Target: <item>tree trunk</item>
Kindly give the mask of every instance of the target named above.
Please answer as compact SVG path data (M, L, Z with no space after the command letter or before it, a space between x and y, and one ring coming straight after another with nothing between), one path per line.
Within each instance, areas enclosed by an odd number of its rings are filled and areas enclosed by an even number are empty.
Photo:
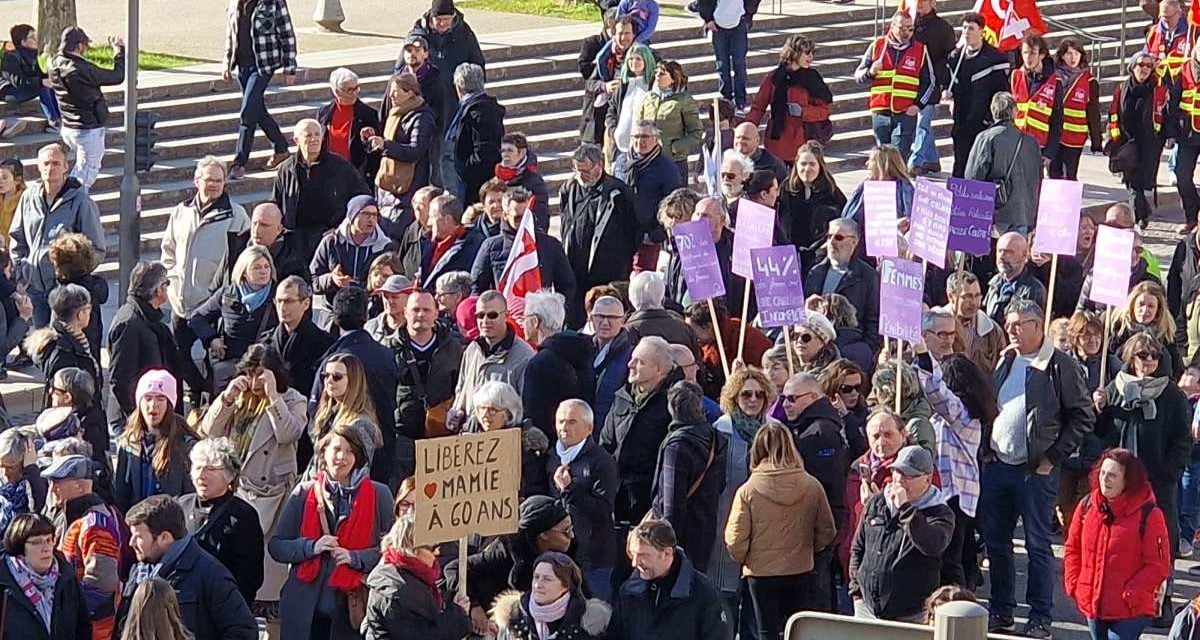
M53 55L57 53L62 33L65 28L77 25L76 0L37 0L34 26L39 36L43 52Z

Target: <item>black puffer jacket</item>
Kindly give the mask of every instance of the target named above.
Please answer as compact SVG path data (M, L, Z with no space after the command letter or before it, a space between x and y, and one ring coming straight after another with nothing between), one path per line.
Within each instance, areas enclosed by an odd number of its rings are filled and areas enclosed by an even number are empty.
M217 291L204 303L194 311L188 320L188 325L201 343L206 347L216 338L222 338L226 348L224 360L237 360L257 341L260 335L271 330L278 322L272 292L268 292L266 300L252 311L243 303L237 285L230 284Z
M451 26L446 32L440 33L433 28L431 12L427 10L414 24L409 35L419 35L426 39L429 46L430 60L442 71L441 75L446 96L450 98L450 102L456 103L452 77L455 69L461 64L467 62L486 67L486 61L481 50L477 36L466 22L463 14L459 10L455 10ZM447 118L451 117L453 113L447 113Z
M0 96L6 96L15 90L22 90L41 89L42 81L49 76L38 66L38 51L25 48L16 43L5 43L2 59L0 59Z
M669 521L675 530L679 546L685 550L699 570L705 571L716 540L719 500L726 482L727 439L706 422L690 424L673 423L658 452L652 492L654 514Z
M682 371L676 367L672 369L657 389L639 398L631 384L626 383L617 392L599 438L601 446L616 458L621 481L614 510L615 522L638 523L651 508L652 489L658 450L666 437L671 420L667 405L667 391L671 385L683 379Z
M82 414L83 438L92 445L94 457L101 461L106 459L102 453L108 450L110 439L105 413L103 388L104 382L99 364L91 355L90 351L72 335L53 325L30 333L25 342L25 348L42 372L45 382L45 397L49 399L53 378L59 370L69 367L79 368L91 375L97 390L93 397L91 406Z
M368 589L366 616L364 622L364 640L387 640L410 637L425 640L459 640L469 634L471 629L469 617L459 606L445 598L441 610L437 607L430 589L420 580L407 571L382 560L371 572L364 581Z
M592 406L595 389L595 375L593 367L593 346L590 337L569 330L565 330L551 336L542 342L537 352L526 366L522 390L522 400L525 414L535 426L543 431L551 442L556 442L555 413L559 404L566 399L581 399Z
M821 397L800 414L795 421L789 421L787 425L792 432L798 450L803 460L805 470L818 480L825 491L835 522L839 527L846 522L845 486L849 466L846 439L843 435L843 425L840 415L827 398Z
M611 616L611 609L608 604L599 599L584 600L580 593L571 594L566 612L560 620L548 624L550 636L558 640L583 640L603 638ZM541 640L536 624L529 612L529 593L510 592L499 595L492 610L492 619L498 629L497 640Z
M823 256L829 221L839 217L847 201L846 196L835 186L833 190L821 189L803 189L793 192L786 184L781 186L779 197L776 236L777 244L791 244L796 247L801 261L801 272L806 273Z
M465 204L470 205L479 201L479 189L486 182L494 177L495 166L500 162L500 142L505 133L504 120L506 109L491 95L484 93L464 101L460 107L463 111L455 147L455 157L465 189ZM451 113L450 122L455 117Z
M36 609L26 596L9 569L6 556L0 558L0 585L6 605L0 637L27 640L88 640L92 638L92 628L81 585L76 577L75 568L59 553L55 551L55 561L58 565L59 578L55 585L50 632L46 627Z
M1192 443L1189 427L1192 423L1192 409L1185 395L1174 382L1168 379L1165 387L1153 401L1155 418L1147 418L1142 407L1127 408L1121 400L1118 379L1113 379L1105 389L1107 404L1097 417L1095 435L1108 447L1136 447L1137 457L1144 462L1151 482L1156 486L1170 486L1178 481L1191 457Z
M52 58L48 75L60 106L63 126L74 129L93 129L106 126L109 118L109 109L101 87L119 85L125 81L125 49L118 50L114 58L114 68L110 70L96 65L82 56L74 53L60 53Z

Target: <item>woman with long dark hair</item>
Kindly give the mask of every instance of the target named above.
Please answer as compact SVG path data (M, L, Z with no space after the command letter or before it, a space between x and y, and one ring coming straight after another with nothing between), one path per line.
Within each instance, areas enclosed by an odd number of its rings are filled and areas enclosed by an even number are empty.
M1156 505L1155 495L1143 461L1129 449L1113 448L1103 453L1091 472L1091 491L1075 511L1065 543L1063 561L1065 591L1086 619L1093 640L1135 640L1158 613L1157 593L1170 574L1172 550L1168 545L1168 527L1162 507Z
M802 274L818 261L817 257L825 244L829 221L839 217L848 200L838 186L832 173L828 170L821 143L814 141L808 141L801 145L795 155L787 157L795 160L787 179L781 187L777 208L778 214L777 228L780 242L793 244L797 249L801 262Z
M1062 39L1054 56L1054 71L1059 81L1063 118L1060 142L1057 153L1049 165L1049 178L1077 180L1079 163L1084 148L1090 139L1092 152L1099 153L1102 149L1103 127L1101 123L1099 102L1100 92L1099 82L1091 73L1088 67L1089 57L1082 42L1073 36Z
M382 445L383 441L362 363L355 355L340 352L326 359L321 374L324 384L316 412L308 432L310 442L317 443L337 425L347 425L359 432L368 465L373 459L374 453ZM320 461L313 457L304 474L306 480L313 476Z
M123 511L150 496L162 494L178 497L194 491L190 476L189 452L198 439L181 415L176 413L178 386L175 378L164 369L151 369L142 375L137 385L135 396L138 409L129 418L125 429L118 441L117 466L114 481L114 496L117 506Z

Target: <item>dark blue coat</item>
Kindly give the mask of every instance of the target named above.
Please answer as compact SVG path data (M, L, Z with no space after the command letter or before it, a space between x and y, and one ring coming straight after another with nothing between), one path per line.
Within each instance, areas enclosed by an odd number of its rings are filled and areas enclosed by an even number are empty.
M56 552L55 557L60 573L59 578L55 584L51 628L48 632L40 616L12 575L5 557L0 557L0 588L5 599L4 627L0 629L0 637L27 640L87 640L92 638L92 628L82 589L76 575L74 567Z
M546 434L551 443L556 442L555 413L560 402L574 398L581 399L591 405L594 399L595 377L593 366L593 348L591 338L567 329L549 337L540 344L537 352L526 365L522 390L522 401L525 415L533 424Z
M682 186L679 170L668 153L661 152L643 168L635 169L631 161L627 174L619 176L629 185L634 197L634 204L642 233L651 233L651 241L660 242L666 240L666 233L657 220L658 207L661 200L674 190Z
M676 546L676 559L669 574L661 579L660 588L667 592L661 593L635 572L621 585L616 599L608 632L609 640L643 640L649 638L660 640L733 640L734 630L724 600L707 576L696 569L684 551Z
M178 598L183 623L192 633L196 640L258 640L257 624L232 575L220 562L203 550L195 540L189 537L184 539L185 548L174 561L161 567L157 575L171 584ZM122 603L118 616L118 629L123 628L128 612L129 605L136 587L132 581L127 581Z
M517 233L505 223L501 223L501 234L484 239L470 271L474 285L473 291L477 294L495 288L502 274ZM568 263L560 241L555 237L539 231L535 235L542 285L546 288L552 287L568 300L573 299L577 290L575 276Z
M396 390L398 386L399 371L393 352L376 341L364 330L353 330L337 338L327 351L315 371L320 372L324 370L324 361L334 354L350 353L360 360L366 372L370 395L384 442L383 448L374 455L371 473L372 479L385 483L394 462L392 454L396 435L395 424ZM323 390L323 382L319 374L315 380L309 400L309 415L314 416Z
M207 347L212 340L219 337L224 341L226 348L225 360L237 360L245 353L249 346L255 343L261 334L274 328L278 323L272 292L268 293L267 299L255 311L250 311L241 300L237 285L230 284L221 288L191 314L187 323L201 343Z
M604 357L595 369L596 381L595 400L593 405L594 417L594 424L603 426L617 392L626 382L628 375L628 365L634 345L626 331L622 330L614 339Z
M475 227L470 227L464 235L460 238L440 257L436 263L424 265L421 270L419 279L422 289L429 291L434 291L437 278L443 274L456 271L471 272L481 247L485 240L484 235ZM431 253L426 259L432 259Z

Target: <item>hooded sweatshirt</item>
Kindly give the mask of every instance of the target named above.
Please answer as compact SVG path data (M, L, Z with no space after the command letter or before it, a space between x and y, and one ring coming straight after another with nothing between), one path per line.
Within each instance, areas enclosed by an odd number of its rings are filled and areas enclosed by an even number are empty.
M359 284L365 286L368 272L371 262L382 253L395 248L392 240L387 236L379 225L360 243L355 242L351 231L352 225L357 216L357 212L352 216L348 216L337 228L336 233L325 235L321 240L310 265L313 276L314 290L318 293L325 294L331 301L338 289L333 277L333 272L339 265L343 273L350 275Z
M832 513L820 483L802 467L792 469L765 469L752 472L749 479L736 491L724 535L725 542L732 557L743 566L743 576L777 576L807 573L813 569L813 554L832 544L837 534Z

